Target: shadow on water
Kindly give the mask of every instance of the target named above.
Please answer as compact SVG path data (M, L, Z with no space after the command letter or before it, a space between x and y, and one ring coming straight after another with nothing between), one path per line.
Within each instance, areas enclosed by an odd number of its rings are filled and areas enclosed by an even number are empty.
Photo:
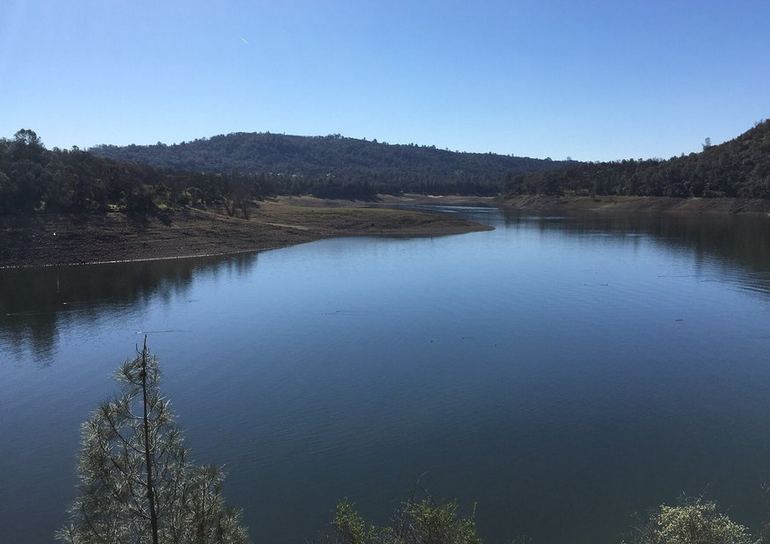
M26 269L9 269L0 271L0 343L14 354L19 356L28 348L35 361L42 366L51 364L54 360L60 331L71 325L87 326L96 323L105 312L115 315L140 311L152 301L169 302L174 298L184 298L194 278L201 278L227 272L242 275L249 273L257 263L257 253L223 257L216 257L79 266L68 266Z

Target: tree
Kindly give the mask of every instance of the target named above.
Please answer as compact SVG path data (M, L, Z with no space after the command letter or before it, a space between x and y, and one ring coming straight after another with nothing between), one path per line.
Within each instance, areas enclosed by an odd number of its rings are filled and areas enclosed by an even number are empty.
M36 162L40 162L45 148L40 138L33 130L27 129L20 129L14 134L13 151L14 158L17 160L28 160Z
M159 389L160 374L157 359L148 352L145 336L144 347L135 358L124 363L117 374L123 393L115 399L102 405L83 426L79 468L78 495L70 509L70 522L56 534L58 539L68 544L247 544L248 536L240 521L240 513L225 506L221 493L223 474L221 469L211 466L198 467L189 462L189 454L174 420L169 401L162 396Z

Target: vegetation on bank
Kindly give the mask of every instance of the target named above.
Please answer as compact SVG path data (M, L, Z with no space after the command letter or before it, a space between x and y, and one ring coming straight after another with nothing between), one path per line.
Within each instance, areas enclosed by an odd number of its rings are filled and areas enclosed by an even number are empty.
M200 161L155 160L150 152L146 155L140 150L167 150L166 146L116 148L100 147L91 152L78 149L46 149L38 135L32 130L22 128L10 139L0 137L0 214L59 213L102 213L116 210L138 215L160 214L179 207L210 208L224 209L229 215L248 218L258 201L273 195L310 195L325 199L376 200L379 193L400 194L405 191L465 194L499 194L505 172L528 170L553 166L551 162L488 155L460 154L413 146L404 146L408 152L391 152L396 146L366 143L388 151L385 156L378 156L365 168L354 161L348 169L344 162L359 151L343 151L339 148L347 139L308 139L313 145L301 145L290 154L292 166L253 168L245 168L228 158L228 150L243 148L231 143L206 151ZM319 155L322 165L328 160L334 166L305 168L306 163ZM229 136L195 143L207 146L231 141ZM448 163L437 160L444 155L455 157ZM452 172L446 170L447 164L455 164Z
M190 171L256 173L271 175L285 194L311 194L324 198L331 191L334 198L349 198L348 194L370 188L372 193L395 194L403 193L484 195L500 193L506 175L557 168L565 164L557 161L484 153L468 153L437 149L433 146L405 145L392 145L371 140L348 138L337 135L311 137L264 133L233 133L171 145L159 144L146 146L131 145L123 147L105 145L92 148L94 154L116 160L148 164L158 167Z
M451 152L426 146L392 145L341 137L304 137L269 134L237 133L173 145L135 146L98 146L90 151L47 149L32 130L19 130L12 139L0 139L0 213L64 212L83 213L117 210L146 215L184 206L201 208L214 207L226 210L229 215L248 218L257 201L269 195L310 195L330 199L376 200L378 194L422 193L429 194L497 195L502 191L510 195L543 194L664 196L669 197L729 197L770 199L770 121L763 121L736 139L714 146L707 144L701 152L665 160L630 160L590 163L562 162L489 154Z
M117 375L122 391L121 395L99 407L83 425L78 471L78 493L69 511L69 521L57 534L58 540L70 544L248 544L249 538L238 511L226 505L222 494L223 472L216 466L196 466L191 460L168 401L161 393L158 361L148 350L145 337L144 347L136 356L122 365ZM330 526L315 539L317 544L482 544L475 521L475 510L469 514L460 513L457 503L412 497L400 505L387 526L378 526L364 519L349 500L339 502ZM770 533L764 526L759 538L753 537L746 527L732 520L711 501L693 499L674 506L662 505L648 516L621 544L765 544Z
M509 176L505 190L510 195L533 194L561 195L567 193L582 195L621 195L713 198L718 197L732 197L770 199L770 120L766 120L734 139L719 145L704 144L703 151L665 160L627 160L610 162L574 163L563 168Z

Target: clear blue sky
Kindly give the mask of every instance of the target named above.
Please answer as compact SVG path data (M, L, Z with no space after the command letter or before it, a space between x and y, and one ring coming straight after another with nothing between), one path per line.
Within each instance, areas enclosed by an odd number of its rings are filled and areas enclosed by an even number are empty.
M0 0L0 135L9 136L20 127L35 129L49 146L174 142L235 131L265 131L311 135L336 133L397 143L433 144L442 148L544 157L595 160L673 155L696 150L707 135L716 143L735 136L770 114L770 3L766 1L575 1L368 1L278 0L249 2L152 0Z

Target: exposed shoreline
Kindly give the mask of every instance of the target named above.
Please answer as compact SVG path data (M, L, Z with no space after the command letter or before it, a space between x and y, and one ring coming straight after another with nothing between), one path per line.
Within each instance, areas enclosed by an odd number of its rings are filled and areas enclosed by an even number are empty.
M770 214L770 200L730 198L685 198L630 196L562 196L540 195L520 195L498 200L496 205L504 208L535 211L581 211L635 213L645 212L658 213L676 213L699 214L706 213L729 214Z
M395 208L411 205L481 206L536 212L679 213L755 214L770 215L770 201L726 198L704 199L699 198L683 199L662 197L521 195L510 198L444 195L382 195L378 202L355 202L340 200L325 200L309 197L282 197L261 203L248 220L209 211L186 209L177 211L165 222L156 217L136 219L121 213L81 216L47 214L28 216L0 216L0 268L17 268L131 262L208 257L270 250L332 237L348 236L429 237L488 230L492 227L447 215Z
M379 202L366 204L367 206L390 207L409 205L421 205L492 207L537 212L603 212L636 213L731 214L753 214L766 215L770 214L770 200L733 198L687 198L632 196L608 196L546 195L519 195L511 197L493 196L439 195L406 194L402 196L380 195ZM342 201L313 199L320 206L350 205ZM286 197L287 201L302 200L306 197Z
M388 208L376 203L329 202L307 197L295 198L280 198L262 203L247 220L209 211L187 209L176 211L167 222L155 217L136 219L121 213L81 216L46 214L31 216L0 216L0 268L41 267L194 258L262 251L338 236L429 237L488 230L492 227L454 217L417 211Z

